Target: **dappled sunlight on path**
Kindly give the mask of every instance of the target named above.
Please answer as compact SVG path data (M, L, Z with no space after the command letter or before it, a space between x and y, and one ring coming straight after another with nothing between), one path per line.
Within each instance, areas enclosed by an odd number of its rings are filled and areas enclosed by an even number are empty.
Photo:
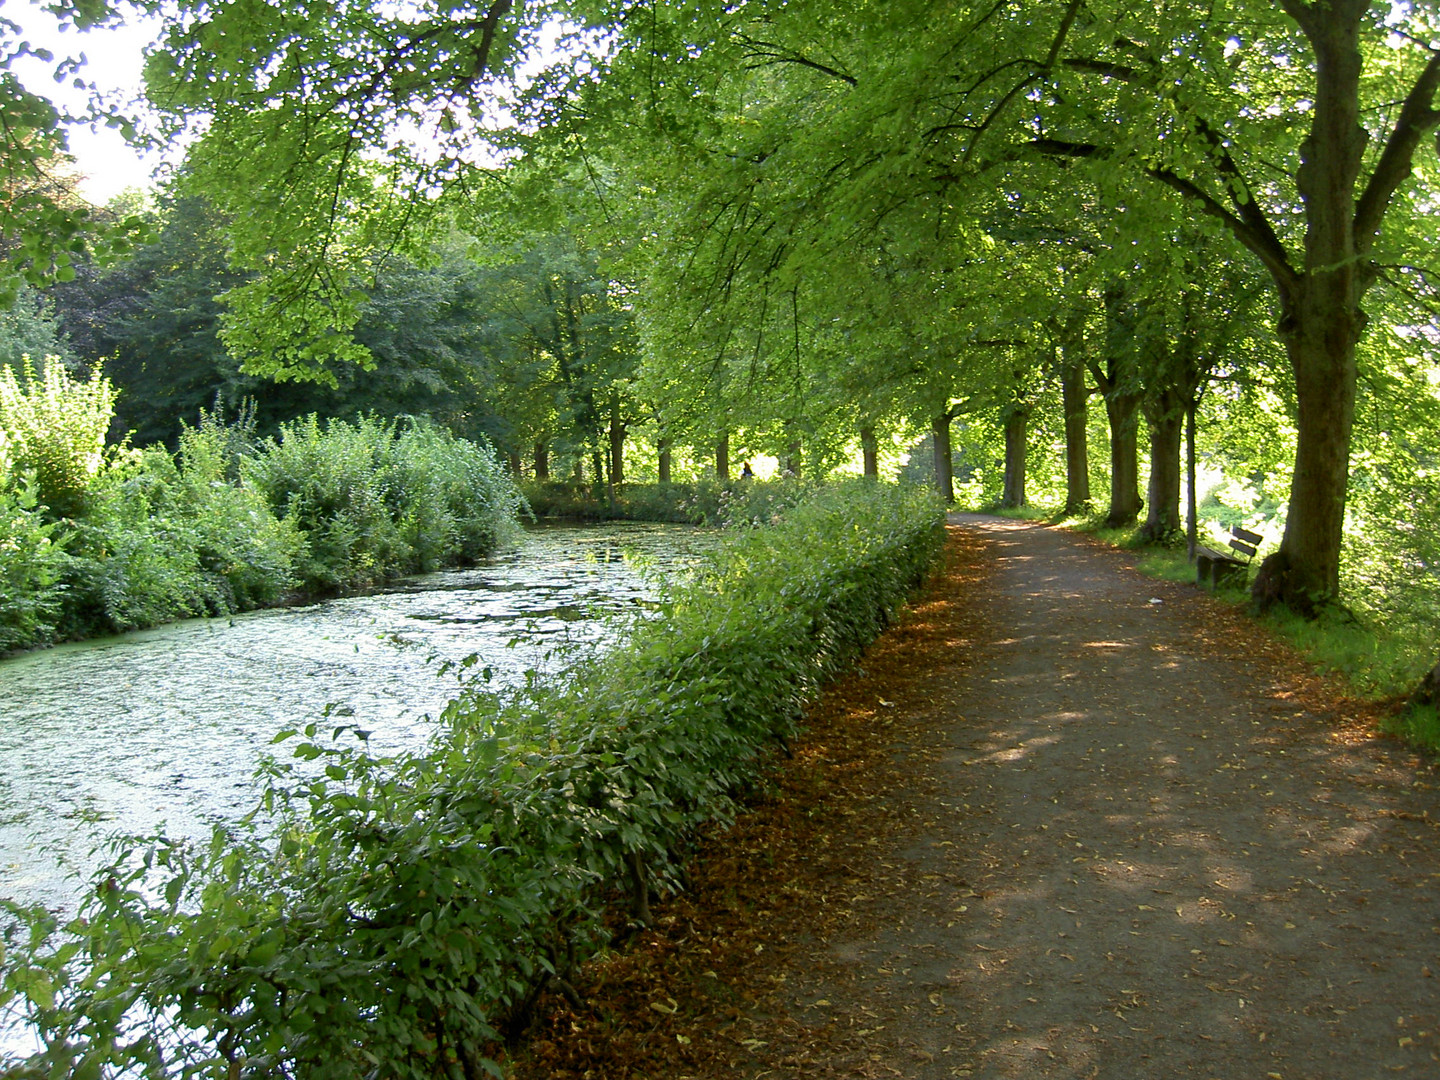
M1245 648L1224 656L1200 632L1207 600L1185 586L1147 580L1120 564L1124 557L1054 530L996 519L959 518L988 541L996 569L980 601L997 636L980 650L951 695L953 727L936 767L940 794L956 811L944 868L965 885L924 913L939 925L915 989L919 1003L940 987L954 1010L942 1022L911 1026L907 1040L917 1055L905 1076L1347 1077L1405 1073L1440 1076L1440 996L1430 972L1440 967L1435 930L1437 851L1433 794L1398 749L1381 743L1339 744ZM916 958L917 935L889 929L862 951L867 961L895 971ZM922 842L906 853L918 871L933 864L935 846Z

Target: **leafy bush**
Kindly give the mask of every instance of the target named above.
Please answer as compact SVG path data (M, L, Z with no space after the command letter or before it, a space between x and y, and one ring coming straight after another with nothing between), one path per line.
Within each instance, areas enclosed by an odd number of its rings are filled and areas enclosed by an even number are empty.
M276 512L304 534L308 546L297 567L303 587L315 591L368 586L398 575L423 571L486 555L513 540L523 499L490 450L423 423L403 427L391 421L365 417L353 424L335 420L323 424L313 415L282 427L279 437L263 443L256 455L245 462L244 475L264 496Z
M72 555L67 573L72 600L68 636L141 628L189 616L228 613L279 601L294 585L293 564L303 550L303 539L289 523L278 520L258 492L244 485L226 482L225 441L215 430L186 429L177 458L158 446L121 455L91 484L89 509L83 520L67 523Z
M704 480L698 482L661 484L628 484L613 491L603 486L562 482L525 483L521 487L531 508L537 516L577 520L625 520L670 522L703 525L744 525L771 524L817 488L814 484L788 478L763 481L749 479L732 481Z
M115 391L98 370L86 384L75 380L56 358L49 359L38 373L33 365L26 366L23 381L10 366L0 366L0 429L3 433L11 476L28 475L50 519L79 518L86 512L89 488L104 464L105 439L113 414Z
M664 601L662 616L632 624L628 646L517 690L495 694L473 685L446 710L446 736L431 753L384 760L322 738L315 724L298 733L297 765L271 763L263 808L278 824L267 837L252 820L197 851L165 839L122 845L77 919L62 930L46 911L25 911L9 930L1 996L22 1008L44 1047L21 1066L41 1075L143 1074L152 1077L470 1077L501 1074L493 1058L496 1041L519 1030L540 992L557 987L606 940L607 911L627 901L636 919L648 917L650 890L676 887L679 864L700 828L730 820L736 803L801 723L801 709L822 681L853 660L921 578L943 535L941 508L921 492L862 484L824 494L792 510L780 526L745 531Z
M43 520L36 510L36 499L26 489L8 490L0 484L0 653L53 640L60 618L65 592L63 581L66 568L66 557L55 537L57 525Z
M6 538L0 546L0 651L106 631L135 629L193 615L225 613L278 602L299 585L315 591L369 585L400 574L478 560L513 540L523 500L488 448L425 425L399 426L372 420L323 426L314 417L286 429L281 439L258 445L253 437L253 408L228 425L205 413L198 428L183 430L176 457L157 446L141 451L105 447L104 436L113 414L114 393L101 375L82 385L53 362L41 374L0 369L0 522Z

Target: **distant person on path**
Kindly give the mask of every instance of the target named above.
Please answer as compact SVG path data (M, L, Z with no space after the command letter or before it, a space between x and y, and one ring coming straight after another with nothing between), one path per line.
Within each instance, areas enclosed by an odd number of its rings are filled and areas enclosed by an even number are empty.
M748 460L743 463L741 473L741 479L749 479L754 477L754 473Z

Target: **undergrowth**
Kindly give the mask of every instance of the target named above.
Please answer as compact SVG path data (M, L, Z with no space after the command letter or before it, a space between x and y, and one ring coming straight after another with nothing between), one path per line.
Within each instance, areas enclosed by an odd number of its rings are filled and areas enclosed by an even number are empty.
M105 444L116 395L101 371L81 382L53 360L40 369L0 368L0 653L103 633L146 627L188 616L227 613L280 602L289 596L367 586L398 576L477 560L510 543L524 501L489 447L423 423L295 421L274 440L255 440L251 412L228 423L208 414L181 435L178 453Z

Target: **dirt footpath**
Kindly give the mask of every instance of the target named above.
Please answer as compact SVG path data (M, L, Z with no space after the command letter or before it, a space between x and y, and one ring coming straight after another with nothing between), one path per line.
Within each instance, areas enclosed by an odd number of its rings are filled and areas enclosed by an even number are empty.
M950 567L931 594L817 713L814 736L799 748L775 794L714 845L693 895L675 899L632 957L603 967L584 990L599 1002L593 1015L550 1014L533 1062L554 1076L1018 1078L1364 1080L1391 1076L1440 1077L1440 815L1434 770L1394 743L1370 736L1366 719L1253 624L1190 586L1157 582L1134 572L1128 557L1062 531L1000 519L954 515Z

